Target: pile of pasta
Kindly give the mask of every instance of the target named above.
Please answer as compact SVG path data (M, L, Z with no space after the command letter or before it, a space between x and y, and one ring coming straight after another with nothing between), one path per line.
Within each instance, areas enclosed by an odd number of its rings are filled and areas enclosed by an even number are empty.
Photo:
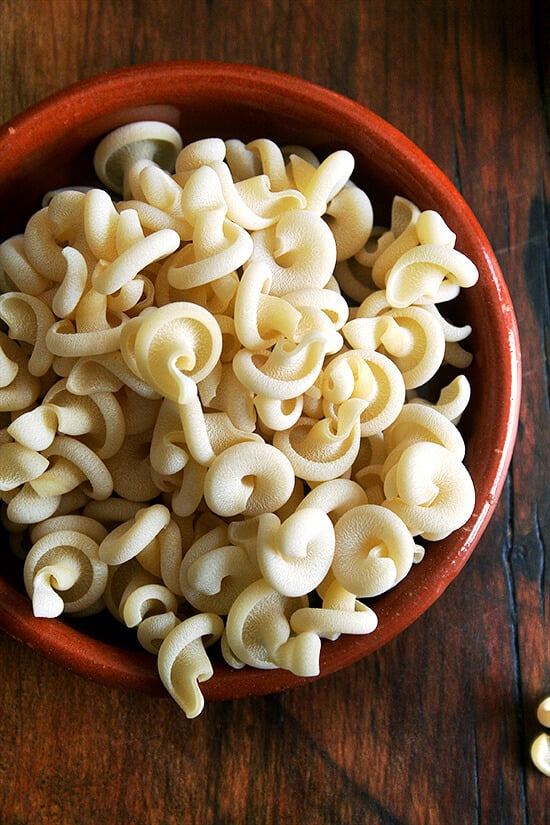
M24 582L36 616L90 616L105 610L136 632L140 644L157 657L160 679L189 718L201 713L204 702L200 684L215 672L207 649L216 642L230 667L283 668L303 677L318 675L321 640L372 632L378 624L375 610L364 602L397 585L425 553L424 543L441 539L466 523L474 508L474 486L463 461L466 447L457 425L471 394L464 371L472 357L461 345L472 329L451 324L437 308L477 281L476 265L454 248L456 237L440 215L395 196L389 228L375 225L370 197L351 180L355 158L347 151L336 151L321 161L304 146L280 147L270 140L203 139L184 146L178 133L165 123L141 122L115 129L97 147L94 163L102 186L51 191L21 233L0 245L0 485L3 522L24 558ZM430 402L422 391L449 364L457 376Z

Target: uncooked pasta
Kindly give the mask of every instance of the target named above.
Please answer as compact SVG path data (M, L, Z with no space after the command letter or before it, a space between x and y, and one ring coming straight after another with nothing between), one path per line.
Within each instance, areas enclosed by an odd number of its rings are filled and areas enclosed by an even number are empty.
M319 675L321 646L345 634L372 634L378 623L376 608L367 601L398 585L435 542L467 523L476 494L464 461L465 445L457 426L471 396L465 370L472 358L463 345L472 328L453 324L439 307L478 280L476 266L455 247L456 237L441 215L395 195L388 224L375 215L369 195L353 181L354 157L344 149L320 159L306 146L279 146L273 141L205 138L184 146L178 132L166 123L145 121L126 125L105 136L94 153L98 185L50 191L21 233L0 243L0 494L2 523L15 535L27 534L23 578L36 617L87 616L103 611L136 633L139 644L157 658L160 680L188 717L199 715L205 702L199 685L214 675L213 645L230 668L285 669L303 678ZM439 382L442 367L459 370L453 379ZM440 394L435 402L425 389L436 380Z

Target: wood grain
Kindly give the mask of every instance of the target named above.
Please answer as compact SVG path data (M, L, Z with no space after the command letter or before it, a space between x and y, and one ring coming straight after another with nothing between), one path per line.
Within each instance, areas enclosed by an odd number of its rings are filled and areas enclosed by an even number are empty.
M159 59L218 59L245 62L287 71L337 90L372 108L415 140L457 184L478 217L493 244L509 286L519 321L525 381L519 432L514 461L494 519L464 571L427 613L391 644L346 671L280 695L209 705L199 719L188 723L171 701L130 694L92 684L54 665L0 633L0 825L87 825L101 822L218 825L264 823L431 825L481 824L544 825L550 812L550 782L530 765L528 747L539 729L535 714L538 701L550 691L548 542L550 537L549 445L548 147L548 25L543 2L406 0L369 2L185 0L0 0L0 122L73 81L119 66Z

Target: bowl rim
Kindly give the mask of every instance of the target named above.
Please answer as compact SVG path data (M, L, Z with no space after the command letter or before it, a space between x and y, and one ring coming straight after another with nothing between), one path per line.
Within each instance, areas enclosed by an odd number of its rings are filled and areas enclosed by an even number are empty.
M484 232L470 208L452 182L424 152L398 129L365 106L338 92L294 75L250 64L211 60L177 61L141 63L95 74L47 96L0 126L0 169L5 146L9 151L17 139L20 153L32 148L38 134L45 133L48 114L72 119L94 92L108 88L111 93L121 94L129 83L136 83L146 73L149 80L162 81L168 71L172 78L209 84L219 78L230 79L241 94L291 94L295 104L318 105L332 112L367 136L376 136L377 145L391 152L403 164L419 169L440 201L453 212L459 208L494 290L494 304L502 314L507 335L502 343L507 371L501 378L501 395L508 400L507 414L501 423L498 455L492 456L492 482L483 501L477 503L473 516L461 532L463 540L458 553L443 567L437 580L421 598L411 595L410 610L366 637L346 637L322 646L320 676L325 676L357 661L390 641L409 626L434 603L460 571L475 548L492 515L504 485L511 459L518 427L521 396L521 357L518 327L507 286L494 253ZM57 664L104 685L139 690L158 695L167 695L157 675L154 656L143 651L133 651L126 656L109 643L86 636L86 649L81 646L82 632L58 619L37 619L25 594L15 589L0 573L0 628ZM207 700L226 699L277 692L312 680L281 670L257 670L246 667L246 676L221 662L214 665L214 677L200 687Z

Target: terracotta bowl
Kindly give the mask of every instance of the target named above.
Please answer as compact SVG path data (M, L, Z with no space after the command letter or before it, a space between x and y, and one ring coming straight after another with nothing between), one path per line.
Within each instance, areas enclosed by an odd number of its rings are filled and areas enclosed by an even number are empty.
M457 235L456 247L475 261L481 276L475 288L464 290L457 307L475 330L467 343L476 358L467 373L472 386L472 399L461 425L467 444L466 464L474 480L477 499L475 511L468 523L451 537L431 545L422 563L416 566L401 584L375 601L380 624L373 634L361 637L347 636L322 644L321 676L350 665L397 636L434 602L461 570L488 524L504 482L516 434L520 393L520 355L516 323L508 292L494 254L483 231L457 190L437 167L401 133L367 109L335 93L290 76L252 67L211 62L178 62L132 67L96 77L71 87L24 112L0 129L0 240L22 231L46 191L66 185L95 183L92 162L93 150L104 133L122 124L141 119L161 119L177 127L185 142L204 137L270 138L280 143L297 143L308 146L322 156L338 148L348 148L356 158L355 180L373 199L376 216L388 217L392 195L401 194L421 206L439 211ZM155 693L165 692L157 675L155 657L137 648L132 631L124 631L107 618L73 622L35 618L22 584L21 565L6 549L0 559L0 627L55 662L101 683ZM220 660L215 663L215 676L202 686L206 699L224 699L279 691L305 681L286 671L232 670Z

